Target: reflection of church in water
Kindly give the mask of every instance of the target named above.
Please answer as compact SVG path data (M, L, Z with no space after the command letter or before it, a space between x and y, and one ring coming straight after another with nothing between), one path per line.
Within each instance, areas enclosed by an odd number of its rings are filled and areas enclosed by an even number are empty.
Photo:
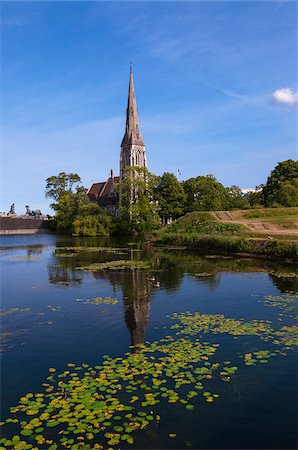
M123 300L124 316L125 322L129 330L131 339L131 345L133 346L144 343L146 330L149 320L151 285L147 278L146 273L140 270L136 270L123 273L103 270L98 272L92 273L94 277L108 280L113 286L115 294L118 287L121 287L123 294Z

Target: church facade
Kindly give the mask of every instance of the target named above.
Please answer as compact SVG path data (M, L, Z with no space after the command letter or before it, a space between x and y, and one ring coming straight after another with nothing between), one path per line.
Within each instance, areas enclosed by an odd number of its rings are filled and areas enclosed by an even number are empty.
M115 184L124 179L126 168L131 167L142 167L147 168L146 150L144 141L140 132L137 106L132 69L130 68L128 99L126 113L126 123L124 136L121 143L120 152L120 175L115 177L112 169L110 175L110 176L106 181L92 184L86 193L91 201L97 203L101 206L115 213L117 213L119 201L119 194L115 189Z

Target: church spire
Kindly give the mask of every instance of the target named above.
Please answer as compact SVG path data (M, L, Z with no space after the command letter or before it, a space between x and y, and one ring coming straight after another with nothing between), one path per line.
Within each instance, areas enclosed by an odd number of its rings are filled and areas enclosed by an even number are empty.
M138 113L137 108L135 91L134 84L132 69L131 64L130 66L129 88L128 93L128 100L126 112L126 127L124 136L122 142L121 146L126 145L140 145L144 146L144 142L139 129Z
M132 70L131 66L130 69L128 99L126 114L126 124L125 133L121 144L120 161L120 180L124 179L126 167L147 167L146 151L144 142L139 130L138 114L136 100Z

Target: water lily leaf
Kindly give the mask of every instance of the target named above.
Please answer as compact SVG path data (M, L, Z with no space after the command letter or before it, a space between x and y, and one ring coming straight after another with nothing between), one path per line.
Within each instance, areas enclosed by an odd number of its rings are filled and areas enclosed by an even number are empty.
M24 429L23 431L22 429L20 433L24 436L29 436L34 432L30 429Z
M194 406L190 404L187 404L186 406L186 410L193 410L194 408Z
M49 421L51 422L47 422L46 425L48 427L55 427L61 423L58 421Z

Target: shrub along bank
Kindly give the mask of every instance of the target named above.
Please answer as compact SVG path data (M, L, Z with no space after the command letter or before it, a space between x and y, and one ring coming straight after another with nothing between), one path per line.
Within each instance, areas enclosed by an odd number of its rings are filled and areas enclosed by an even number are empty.
M260 239L241 236L242 237L232 236L210 235L204 235L197 233L170 232L155 238L155 243L164 245L187 246L185 247L195 248L206 252L241 253L247 254L271 256L292 258L298 260L298 249L297 242L293 241L287 241L275 239L271 240L267 239Z

